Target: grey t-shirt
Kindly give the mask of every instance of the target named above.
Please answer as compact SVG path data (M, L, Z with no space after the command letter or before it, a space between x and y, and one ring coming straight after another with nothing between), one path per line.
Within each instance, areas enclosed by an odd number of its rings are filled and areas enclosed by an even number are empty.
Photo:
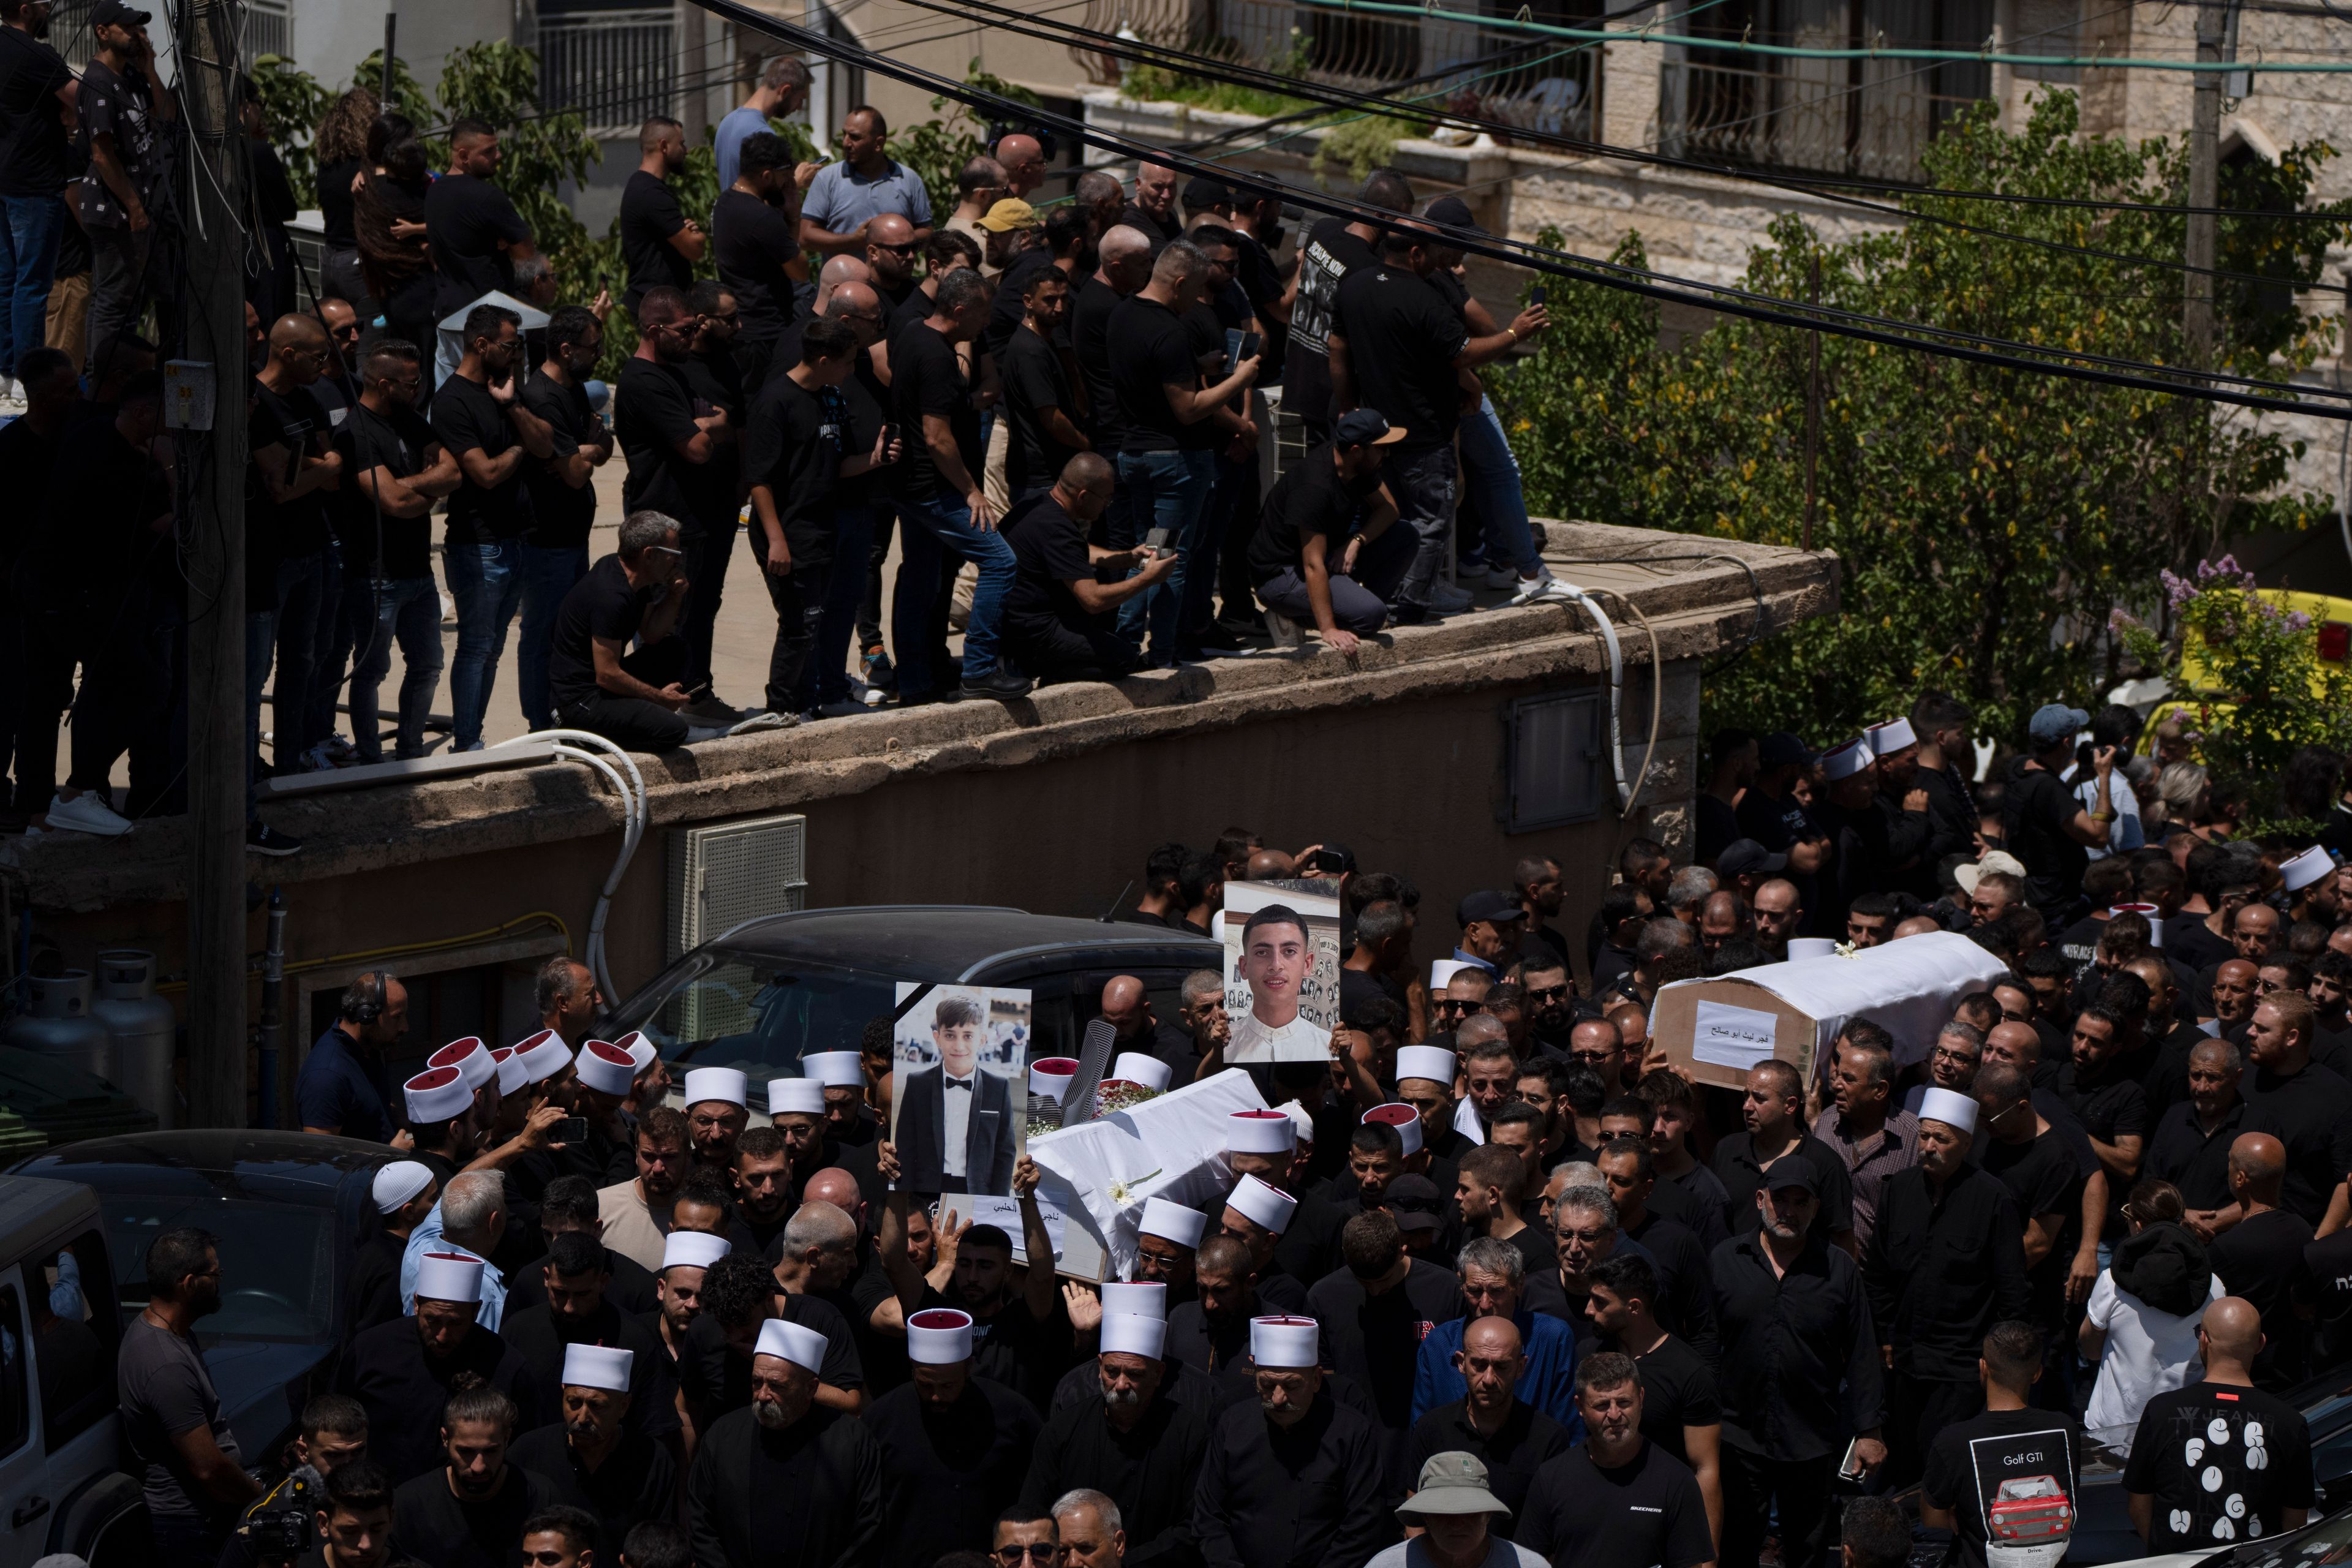
M1435 1559L1430 1554L1423 1537L1416 1536L1387 1548L1369 1559L1365 1568L1435 1568ZM1480 1568L1549 1568L1544 1558L1507 1540L1490 1536L1489 1551Z
M118 1388L126 1440L142 1468L145 1500L151 1515L184 1518L229 1514L232 1510L201 1495L172 1439L200 1426L208 1426L223 1453L234 1462L242 1459L236 1439L221 1416L218 1397L201 1354L194 1342L152 1325L142 1315L125 1331L118 1362Z

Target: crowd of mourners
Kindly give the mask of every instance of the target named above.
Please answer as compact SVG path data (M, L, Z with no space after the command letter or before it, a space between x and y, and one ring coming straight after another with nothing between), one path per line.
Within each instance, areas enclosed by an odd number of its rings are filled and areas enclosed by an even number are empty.
M2352 1358L2352 868L2338 867L2352 803L2338 800L2320 844L2239 838L2210 800L2170 810L2173 734L2053 705L1982 778L1965 708L1930 694L1907 716L1818 755L1792 736L1717 732L1690 858L1631 840L1586 931L1562 931L1563 868L1534 857L1424 936L1417 886L1328 845L1292 854L1242 830L1152 852L1130 921L1206 934L1230 884L1337 872L1347 935L1328 1059L1245 1068L1266 1107L1227 1116L1218 1201L1141 1204L1124 1279L1057 1278L1037 1164L1019 1158L1006 1224L975 1223L949 1196L906 1190L890 1128L892 1018L761 1085L732 1068L674 1068L645 1036L599 1037L608 1004L584 965L557 957L539 977L540 1030L508 1048L461 1039L394 1086L384 1052L408 1032L408 993L394 974L362 974L305 1061L296 1095L304 1129L390 1144L344 1291L343 1344L288 1453L238 1454L193 1337L236 1279L203 1232L166 1232L143 1259L151 1302L124 1339L116 1381L161 1562L260 1562L267 1515L299 1514L304 1560L356 1568L581 1564L1001 1568L1348 1568L1895 1567L1916 1551L1993 1568L2079 1519L2084 1466L2113 1465L2149 1552L2203 1550L2297 1528L2317 1495L2299 1385ZM1811 1076L1773 1059L1717 1088L1650 1034L1662 986L1770 965L1822 938L1853 951L1957 934L1991 960L1928 1038L1849 1018ZM1087 1000L1111 1028L1118 1077L1183 1086L1226 1074L1225 978L1208 967L1161 999L1127 974Z

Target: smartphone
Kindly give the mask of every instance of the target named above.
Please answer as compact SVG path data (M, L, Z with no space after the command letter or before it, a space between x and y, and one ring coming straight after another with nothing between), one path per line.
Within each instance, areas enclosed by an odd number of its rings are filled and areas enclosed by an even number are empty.
M1310 863L1313 869L1319 874L1333 875L1342 875L1346 869L1345 857L1339 851L1325 848L1318 848L1310 858Z
M1171 553L1167 547L1171 531L1163 526L1148 531L1145 541L1145 546L1153 555L1163 555Z
M551 1139L554 1142L569 1145L585 1144L589 1135L588 1121L584 1116L572 1116L561 1120L554 1127Z
M1541 306L1546 304L1548 291L1545 284L1538 283L1530 289L1529 301L1530 306Z
M885 424L882 430L882 438L886 447L898 441L900 434L900 426L894 422Z
M1262 335L1255 332L1248 332L1241 339L1236 363L1256 357L1261 353Z
M1858 1457L1858 1439L1850 1440L1836 1474L1840 1479L1851 1482L1857 1482L1863 1479L1864 1472Z

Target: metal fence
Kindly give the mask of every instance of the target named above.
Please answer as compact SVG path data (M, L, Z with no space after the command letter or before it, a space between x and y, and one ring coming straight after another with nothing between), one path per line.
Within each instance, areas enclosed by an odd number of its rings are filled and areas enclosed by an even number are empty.
M1990 92L1990 67L1979 62L1772 58L1696 47L1675 50L1662 72L1659 116L1662 148L1669 153L1749 166L1838 174L1895 181L1918 181L1920 153L1946 121ZM1993 24L1991 0L1733 0L1690 19L1692 34L1797 47L1849 49L1872 47L1981 49Z
M1433 118L1451 110L1553 133L1589 135L1597 122L1601 85L1599 50L1492 27L1468 0L1434 6L1414 19L1388 19L1284 4L1279 0L1090 0L1085 25L1109 33L1127 28L1150 43L1203 52L1312 82L1412 97L1426 105ZM1529 15L1538 21L1584 26L1598 19L1601 6L1554 4L1507 10L1494 0L1497 15ZM1118 61L1075 44L1069 53L1093 80L1109 86L1121 79Z
M592 136L634 134L648 116L676 114L678 75L675 12L666 8L564 13L541 10L538 24L541 99L546 110L581 112Z

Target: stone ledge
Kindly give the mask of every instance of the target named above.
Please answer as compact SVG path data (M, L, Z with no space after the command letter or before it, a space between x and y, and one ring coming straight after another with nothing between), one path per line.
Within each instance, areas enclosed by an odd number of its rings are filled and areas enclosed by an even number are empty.
M754 814L866 791L899 776L1020 766L1118 744L1269 721L1329 709L1485 691L1561 676L1591 677L1606 669L1605 650L1579 606L1553 605L1485 611L1369 638L1354 660L1319 646L1228 658L1118 680L1052 686L1015 704L965 702L895 710L720 741L635 760L647 784L653 827ZM619 804L586 768L561 764L327 795L270 806L269 820L306 841L299 857L253 866L257 879L290 883L316 882L388 867L610 834L623 826ZM1649 620L1662 662L1702 657L1749 640L1760 595L1768 632L1833 608L1838 590L1835 556L1590 523L1542 522L1542 547L1559 574L1614 573L1613 585ZM40 908L82 910L185 897L184 819L152 821L123 840L58 837L0 841L0 871L17 896ZM1650 642L1636 622L1612 614L1629 668L1651 662ZM1654 574L1601 564L1717 550L1730 561L1675 563ZM1677 777L1690 764L1662 734L1659 763ZM1644 733L1647 714L1628 714L1629 738Z

